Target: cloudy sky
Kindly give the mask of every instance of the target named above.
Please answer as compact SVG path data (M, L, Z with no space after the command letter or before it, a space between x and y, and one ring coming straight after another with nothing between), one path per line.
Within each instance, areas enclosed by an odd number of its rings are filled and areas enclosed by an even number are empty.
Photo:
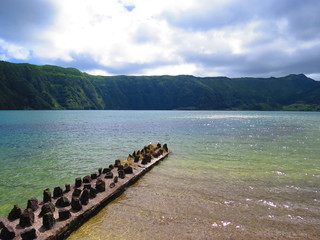
M143 0L0 0L0 59L12 62L26 62L40 65L49 64L76 68L92 74L107 75L166 75L190 74L197 76L226 76L230 77L255 76L282 76L294 73L302 73L320 81L320 0Z

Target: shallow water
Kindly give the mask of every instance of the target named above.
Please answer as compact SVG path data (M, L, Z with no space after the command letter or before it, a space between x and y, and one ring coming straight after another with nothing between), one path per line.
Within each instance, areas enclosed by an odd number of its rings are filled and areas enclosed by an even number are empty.
M2 166L0 184L0 210L3 216L17 203L24 207L27 199L34 196L41 199L42 190L47 187L62 186L66 183L73 183L75 177L94 172L97 168L107 166L117 158L123 157L151 142L167 143L173 154L126 191L122 196L109 205L71 236L70 239L245 239L320 239L320 164L320 113L266 112L166 111L3 111L0 114L0 162Z

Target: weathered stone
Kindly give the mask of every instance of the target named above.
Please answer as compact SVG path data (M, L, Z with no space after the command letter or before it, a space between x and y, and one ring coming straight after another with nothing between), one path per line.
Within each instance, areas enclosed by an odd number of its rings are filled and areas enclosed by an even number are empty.
M80 197L82 191L79 189L74 189L73 194L72 192L72 197Z
M22 213L20 217L19 225L23 228L29 226L31 226L34 222L34 215L33 211L29 208L27 209L25 209Z
M110 179L114 178L113 177L113 173L111 171L106 173L105 178Z
M89 189L90 193L90 199L95 198L97 193L95 188L90 187L92 188Z
M115 167L117 167L122 164L121 163L120 159L119 159L115 160L114 168Z
M97 179L98 175L97 177L97 173L92 173L91 175L91 179Z
M82 192L81 197L80 195L80 200L82 205L87 205L89 203L90 193L88 189L84 189Z
M111 188L115 187L115 183L113 182L111 183L110 183L109 187Z
M134 157L134 161L135 163L139 162L140 156L141 155L135 155Z
M27 229L22 232L21 231L21 236L22 240L32 240L37 238L36 231L34 228L31 228Z
M102 168L100 168L98 169L99 175L99 177L102 173Z
M141 164L145 165L148 164L148 160L145 158L143 158L141 162Z
M43 195L43 201L44 203L49 202L51 202L51 198L52 198L51 192L49 188L48 188L44 190Z
M167 144L164 144L163 147L164 151L168 152L168 149Z
M77 188L81 187L82 183L82 179L79 177L80 178L76 178L75 181L75 187Z
M111 169L109 168L104 168L103 171L103 173L107 173L111 171Z
M40 217L45 215L47 213L53 213L55 211L55 207L53 203L51 202L47 202L46 204L45 202L41 208L41 211L39 215Z
M38 199L34 198L30 199L29 199L27 204L27 208L33 209L32 210L32 211L36 211L39 207Z
M145 156L145 152L146 153L144 149L142 149L140 154L143 156Z
M84 186L84 189L90 189L91 188L91 184L84 184L83 188Z
M17 206L19 205L14 205L13 209L10 212L8 216L8 220L12 221L17 219L20 218L22 211L20 207Z
M105 181L104 181L100 178L98 178L96 182L96 186L95 187L98 193L99 192L104 192L105 190Z
M62 196L63 195L63 191L61 187L55 187L53 192L53 196L54 198L58 198Z
M69 219L71 216L71 214L69 210L67 209L59 209L59 220L62 221Z
M115 176L113 180L114 183L117 183L118 181L118 176Z
M70 206L70 202L68 198L63 196L59 198L56 202L56 206L59 207L65 207Z
M49 212L48 212L44 214L43 217L43 226L47 229L51 229L53 226L55 222L54 216L53 213Z
M124 170L119 170L118 173L119 178L124 179L125 178L125 174Z
M77 212L78 210L79 212L82 208L81 202L80 202L79 198L73 197L71 203L71 209Z
M146 154L145 158L147 159L148 163L150 163L152 158L151 159L151 154L147 153L149 154Z
M84 179L82 180L84 184L85 183L90 183L91 181L91 176L88 175L82 178Z
M131 166L127 166L123 169L126 175L127 174L132 174L133 172L133 168Z
M15 233L14 229L10 226L4 226L1 231L0 235L0 239L7 240L13 239L15 237Z
M64 190L65 193L70 192L71 188L70 184L65 184L65 192Z

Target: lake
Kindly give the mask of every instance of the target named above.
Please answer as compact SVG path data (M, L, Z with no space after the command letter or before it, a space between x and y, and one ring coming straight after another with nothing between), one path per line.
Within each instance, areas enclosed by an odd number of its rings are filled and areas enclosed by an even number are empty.
M43 190L48 187L52 190L56 186L64 187L65 182L73 184L76 177L87 175L109 165L119 158L125 158L131 153L150 143L167 143L169 148L173 153L94 217L68 238L71 239L261 239L320 239L320 113L310 112L259 112L207 111L0 111L0 216L6 216L15 203L26 208L27 199L34 197L41 199Z

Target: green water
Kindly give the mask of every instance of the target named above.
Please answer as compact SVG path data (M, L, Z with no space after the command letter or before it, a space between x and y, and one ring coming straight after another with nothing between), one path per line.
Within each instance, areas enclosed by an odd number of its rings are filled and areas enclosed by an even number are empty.
M0 210L3 216L10 210L13 204L25 205L28 198L35 196L41 198L43 188L73 183L75 177L94 172L97 168L106 166L117 158L123 157L149 143L167 142L173 154L126 191L122 196L109 205L71 236L70 239L258 239L320 239L320 233L320 159L320 113L267 112L165 111L44 111L12 112L2 111L0 115L0 162L2 166L0 184Z

